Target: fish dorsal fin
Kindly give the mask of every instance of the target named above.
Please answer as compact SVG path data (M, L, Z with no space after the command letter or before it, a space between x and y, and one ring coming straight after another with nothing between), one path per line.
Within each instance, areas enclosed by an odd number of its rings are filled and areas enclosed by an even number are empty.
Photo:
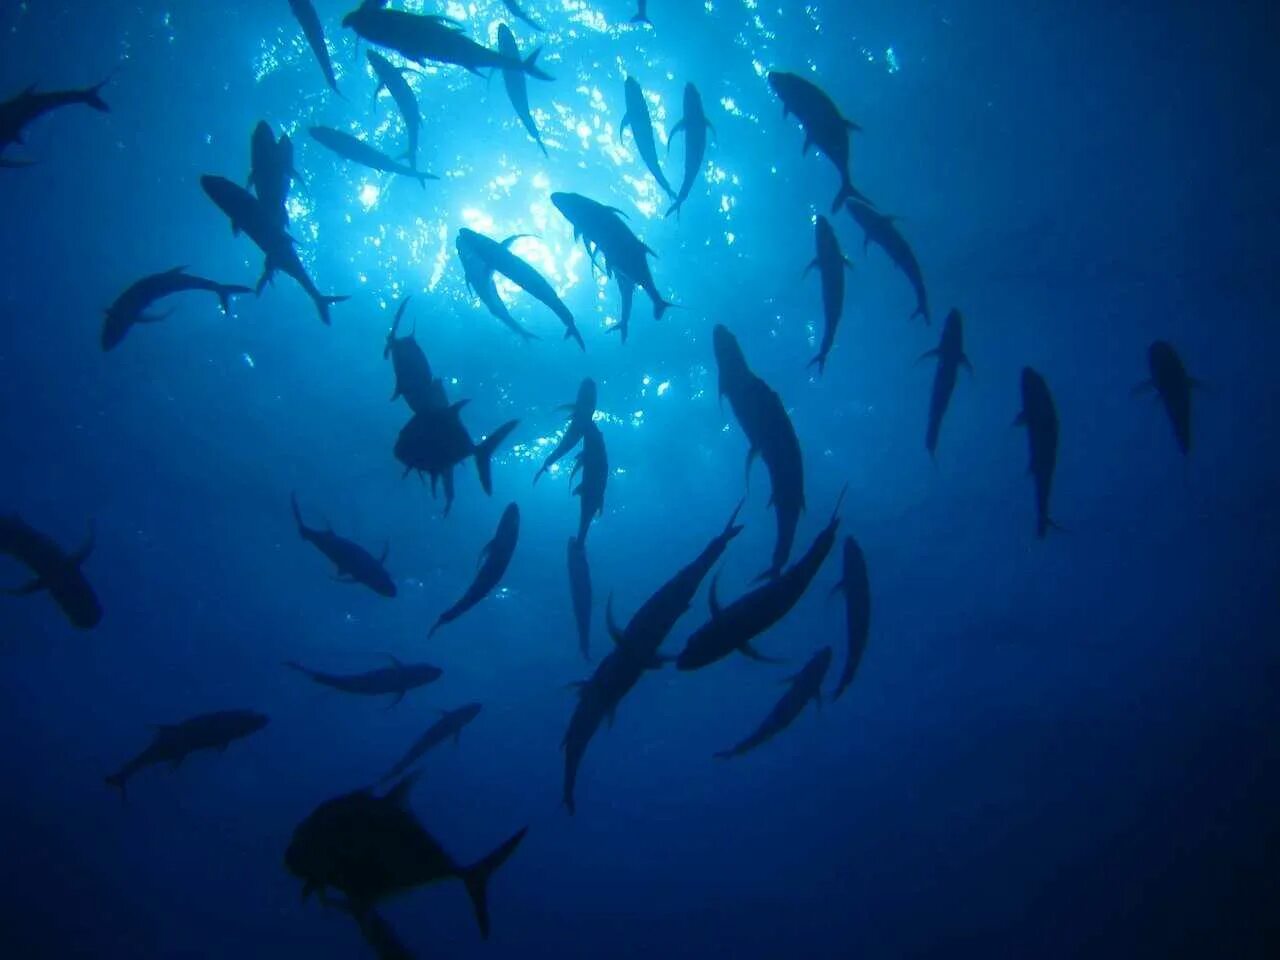
M175 275L183 273L187 269L187 265L182 265L173 267L168 270L164 271L164 275Z
M413 786L419 775L418 771L407 775L399 781L384 795L384 799L403 809L407 809L409 796Z
M521 233L517 233L511 235L503 240L500 244L505 248L509 248L516 240L524 238L533 238L534 234Z
M712 618L714 620L720 617L722 613L722 608L719 602L718 595L718 585L720 573L718 571L713 577L709 591L709 605Z
M612 604L613 596L610 592L606 605L606 623L608 631L615 644L621 645L623 641L623 632L618 626L614 616Z

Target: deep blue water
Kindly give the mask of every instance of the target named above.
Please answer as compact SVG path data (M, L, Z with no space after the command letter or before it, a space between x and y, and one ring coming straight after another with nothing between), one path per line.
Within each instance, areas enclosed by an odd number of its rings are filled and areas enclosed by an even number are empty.
M520 129L501 86L448 66L412 78L425 118L421 162L444 179L420 187L339 162L305 135L314 122L364 133L395 154L403 132L341 21L346 4L317 0L346 100L329 93L285 3L0 3L0 97L110 80L107 115L72 107L39 121L18 153L39 163L0 173L0 505L74 549L93 520L97 549L84 567L107 612L93 632L73 631L47 597L0 599L0 953L7 958L369 956L349 918L301 898L282 856L295 825L322 800L369 783L446 707L485 704L460 741L428 755L412 810L460 861L472 861L527 823L526 841L492 883L493 937L482 942L460 883L443 883L396 898L384 913L416 954L442 957L1265 956L1277 948L1280 846L1280 543L1275 239L1280 216L1275 13L1262 4L822 3L651 0L654 30L631 28L629 0L529 0L554 83L529 82L550 159ZM766 715L787 676L824 643L845 654L837 550L797 609L759 642L790 670L734 657L692 676L669 668L646 676L586 753L573 818L561 808L562 738L583 677L566 586L564 543L578 523L566 469L531 483L582 377L596 379L611 468L605 512L591 533L594 659L608 652L604 598L625 618L715 534L743 493L743 432L717 400L712 324L735 331L752 366L786 401L805 455L807 503L795 555L811 542L847 482L842 526L866 551L874 604L869 648L851 690L747 757L712 761ZM244 181L250 131L263 118L298 143L293 233L321 290L351 295L327 330L288 277L221 317L212 296L185 294L167 322L134 329L115 352L99 349L102 309L137 277L180 264L225 282L254 283L262 256L200 192L202 173ZM865 130L854 135L854 181L899 222L924 267L935 323L914 321L908 284L844 213L831 218L854 267L845 315L824 377L805 367L822 332L818 280L801 276L838 182L762 79L769 68L807 73ZM418 338L477 436L518 416L488 499L464 465L451 515L390 454L406 418L381 349L395 304L408 293ZM640 294L626 347L605 331L619 310L616 285L596 288L583 250L547 199L559 189L618 205L653 249L658 287L683 307L657 324ZM664 133L675 125L685 81L696 83L719 135L681 220L667 219L630 141L616 139L625 72L639 75ZM560 341L558 320L521 293L511 309L544 340L524 345L468 297L452 243L458 227L537 235L516 248L547 272L577 316L588 350ZM270 714L266 730L227 749L137 776L124 805L102 780L148 743L151 725L238 706ZM1045 374L1062 420L1053 514L1066 531L1037 541L1024 431L1011 429L1024 364ZM376 549L388 540L396 600L332 582L326 562L297 538L287 502L296 489L306 513ZM342 673L381 667L387 653L441 665L445 677L396 706L325 691L280 666L287 659ZM1174 342L1195 377L1194 448L1184 461L1155 399L1131 396L1154 338ZM919 363L952 305L963 310L974 376L961 375L934 462L922 446L933 365ZM522 507L521 541L500 592L428 642L427 627L464 589L506 503ZM744 591L774 545L766 475L758 465L719 581L722 597ZM503 4L441 5L487 43ZM663 648L675 654L708 612L701 593ZM18 586L25 570L0 556L0 584Z

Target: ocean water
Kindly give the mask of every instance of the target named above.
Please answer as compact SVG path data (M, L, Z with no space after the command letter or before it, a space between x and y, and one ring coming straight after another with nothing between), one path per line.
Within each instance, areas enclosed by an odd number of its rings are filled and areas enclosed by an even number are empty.
M650 0L651 28L629 24L630 0L527 0L546 33L512 25L555 82L528 81L549 157L520 128L500 80L434 64L409 78L422 107L425 186L342 162L305 133L326 124L400 153L405 130L333 1L317 0L343 97L331 93L286 2L0 2L0 98L109 80L107 115L72 106L42 119L6 155L38 162L0 172L0 514L17 514L73 551L93 523L97 547L83 567L106 612L92 632L73 630L46 595L0 600L0 957L373 957L350 917L308 898L283 862L294 828L321 802L375 781L444 709L482 702L476 721L423 759L409 807L459 862L472 863L524 825L528 836L491 882L492 937L482 940L461 882L441 882L391 899L381 912L415 957L618 957L1270 956L1280 943L1280 628L1276 271L1276 13L1266 4L871 3ZM847 484L839 528L866 552L873 604L869 644L853 686L751 754L712 759L753 730L815 650L834 647L828 691L846 656L838 545L795 610L757 642L781 667L734 656L700 672L649 671L594 738L581 765L573 817L561 806L562 740L582 681L609 651L605 599L625 619L718 532L741 497L744 528L717 568L722 602L748 590L775 543L765 469L744 478L747 440L718 392L711 329L732 329L753 369L784 399L804 452L806 502L792 559L814 540ZM263 258L201 191L202 174L245 181L251 130L263 119L297 145L290 232L321 291L349 295L327 328L287 276L222 316L210 295L175 296L173 315L101 350L102 310L136 278L179 265L226 283L255 284ZM382 350L396 305L408 295L406 319L476 438L518 417L495 461L491 498L464 463L451 513L391 455L408 412ZM907 280L831 200L840 181L765 83L769 69L803 73L864 129L853 135L853 182L898 221L924 269L934 323L921 322ZM568 464L532 484L582 378L594 378L610 468L604 511L587 541L595 591L590 664L578 653L564 547L579 521ZM625 347L614 332L620 303L548 196L573 191L620 208L650 248L659 291L680 306L657 323L640 293ZM642 81L664 156L686 81L696 84L717 134L681 218L672 217L621 124L625 75ZM467 294L453 239L464 225L501 239L545 273L577 318L585 353L531 297L504 286L514 316L542 339L522 343ZM102 781L149 742L152 725L237 707L271 716L261 733L131 780L126 803ZM1050 536L1038 540L1025 431L1012 429L1024 365L1045 375L1062 421ZM396 599L332 581L332 567L296 535L288 500L295 490L307 519L388 553ZM1156 399L1131 396L1153 340L1171 341L1196 379L1193 450L1182 456ZM843 319L824 375L807 366L823 332L818 278L807 276L816 214L829 215L852 268ZM323 690L281 663L347 673L386 666L388 654L441 666L444 677L398 703ZM952 306L963 311L972 376L962 370L935 459L923 447L933 363L920 363ZM430 640L426 631L466 585L509 502L521 507L520 543L498 591ZM395 5L457 17L467 35L495 47L501 2ZM705 584L662 648L673 655L708 615ZM0 585L18 587L30 574L0 555ZM664 166L678 186L683 137Z

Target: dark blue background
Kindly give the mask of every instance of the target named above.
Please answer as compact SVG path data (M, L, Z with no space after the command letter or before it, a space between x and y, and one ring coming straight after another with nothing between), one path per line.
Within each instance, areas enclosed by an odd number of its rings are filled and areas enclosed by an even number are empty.
M201 173L244 177L252 125L376 124L341 3L319 2L349 103L328 95L284 3L8 2L0 3L0 92L85 85L111 73L109 117L73 108L40 122L24 151L38 166L0 173L0 503L72 547L96 519L99 547L87 567L108 612L98 631L75 635L45 598L0 601L0 947L11 957L354 957L363 949L350 922L300 898L280 859L293 826L320 800L379 775L440 709L479 699L486 708L461 741L428 757L413 808L459 859L470 862L525 822L530 836L492 886L494 936L482 945L459 883L412 893L387 910L405 940L428 956L701 957L1263 955L1277 944L1280 559L1277 547L1276 227L1276 14L1267 4L882 2L767 5L756 28L741 3L650 2L656 31L590 30L548 1L524 4L556 28L543 59L559 83L530 86L554 149L545 162L515 123L501 87L449 68L417 81L425 116L423 162L449 177L423 190L341 166L298 131L301 196L311 211L295 228L321 289L354 295L326 330L287 278L225 320L203 295L104 356L97 345L101 309L137 276L179 264L229 282L254 282L261 260L199 191ZM581 376L597 379L613 475L590 548L597 598L594 649L606 648L599 611L609 592L625 617L715 533L740 495L745 441L717 405L709 329L717 321L738 332L750 363L788 402L806 455L809 506L797 543L806 546L849 481L844 526L866 549L875 601L870 649L850 693L755 754L724 764L709 758L750 731L780 693L779 672L739 658L692 676L668 671L646 678L587 752L574 819L558 808L562 735L581 676L565 584L564 545L578 514L563 472L531 487L537 438L552 436ZM542 237L563 263L572 241L562 220L537 221L549 190L573 190L624 206L654 249L659 286L687 308L654 325L641 297L626 349L601 331L618 295L571 288L589 352L558 342L556 321L521 298L513 309L547 340L523 346L466 298L451 241L468 208ZM901 221L923 264L937 318L960 306L976 374L960 381L934 465L922 448L931 366L912 363L939 335L913 321L906 282L843 214L835 225L856 266L847 313L824 380L805 371L820 320L817 279L799 279L836 181L753 70L752 64L815 74L864 133L855 136L855 181ZM419 339L478 435L513 415L523 419L486 500L468 467L449 519L389 455L407 410L389 402L391 371L380 355L391 302L412 292ZM685 80L698 84L720 137L709 158L738 182L697 186L680 223L644 217L623 178L644 171L564 132L598 84L616 130L627 69L676 116ZM139 776L124 807L101 780L148 741L147 725L232 706L270 713L268 730L226 752ZM1036 543L1024 433L1010 429L1024 363L1044 373L1063 421L1053 513L1070 532ZM287 495L296 488L308 513L373 546L390 539L396 601L339 586L291 528ZM378 667L385 652L441 664L446 678L394 709L321 691L278 666L286 658L341 672ZM1184 465L1156 401L1129 397L1153 338L1175 342L1196 377L1195 450ZM426 625L465 588L479 550L511 498L523 507L521 542L503 591L427 644ZM842 608L822 597L839 572L833 559L799 609L760 644L798 664L823 642L842 646ZM722 591L740 592L773 544L764 473L756 468L742 536L727 553ZM467 28L483 38L502 5L481 1ZM706 615L701 598L669 640L674 651ZM430 290L440 225L447 226L448 267ZM633 9L620 0L589 4L617 21ZM357 199L364 181L385 187L371 211ZM271 51L285 62L256 78Z

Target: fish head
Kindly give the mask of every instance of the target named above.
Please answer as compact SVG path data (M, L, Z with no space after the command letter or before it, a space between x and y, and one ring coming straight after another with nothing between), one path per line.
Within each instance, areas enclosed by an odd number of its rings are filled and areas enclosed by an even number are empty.
M597 405L597 386L592 378L584 378L579 387L575 404L575 411L585 416L594 412Z
M384 5L383 0L364 0L358 8L344 16L341 22L342 26L358 32L366 27L381 9Z
M770 88L782 101L787 110L794 112L794 106L798 100L801 81L799 77L792 73L776 71L771 71L766 78Z
M815 236L819 250L825 248L829 248L836 243L836 239L833 227L827 217L821 214L817 214L815 222Z
M1185 379L1186 375L1184 367L1176 351L1170 343L1158 339L1149 346L1149 363L1152 376L1156 383L1161 383Z
M958 308L952 308L945 319L942 340L944 353L962 350L962 339L963 317Z
M104 352L112 350L122 342L132 322L130 318L118 311L107 309L104 313L104 321L101 333L101 347Z
M276 140L274 134L269 124L264 120L258 123L254 129L251 139L251 155L253 159L254 167L258 166L259 158L264 158L270 155L271 150L276 146Z
M728 377L746 370L746 361L739 343L734 335L723 324L717 324L713 330L713 340L714 352L721 375L722 382Z
M239 713L236 718L236 724L239 732L243 735L248 735L256 732L266 727L271 720L268 716L259 712L246 710Z
M498 40L499 52L506 56L518 56L519 48L513 33L505 23L500 23L498 27L497 36Z
M688 82L685 87L683 97L684 111L686 115L702 113L702 106L700 96L696 88L692 82Z

